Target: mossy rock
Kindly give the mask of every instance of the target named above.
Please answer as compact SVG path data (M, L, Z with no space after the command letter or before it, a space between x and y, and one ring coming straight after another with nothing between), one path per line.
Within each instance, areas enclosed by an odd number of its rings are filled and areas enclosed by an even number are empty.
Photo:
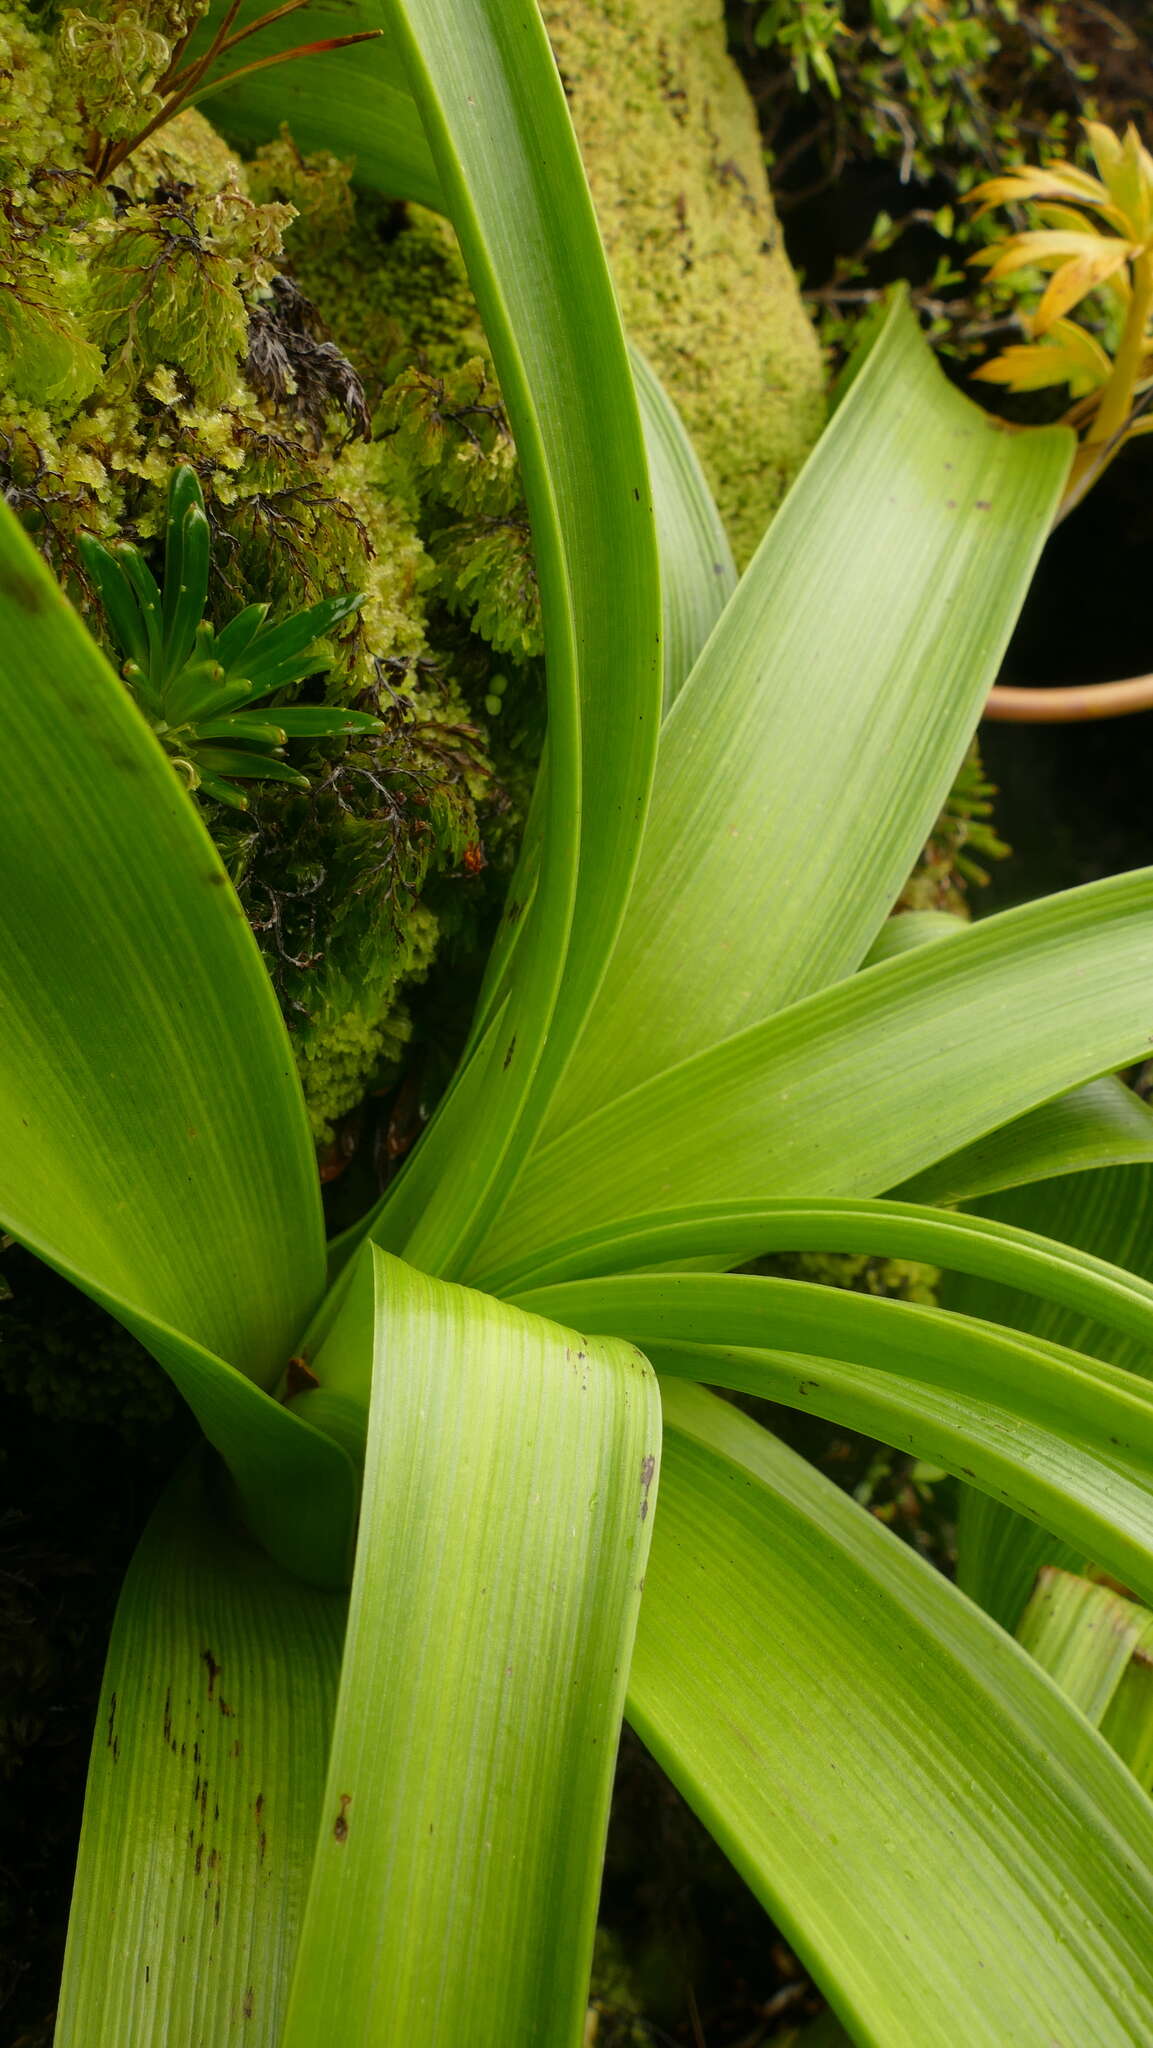
M168 477L181 460L197 470L215 532L211 620L218 626L246 603L268 602L273 617L354 588L366 596L355 625L335 642L322 699L383 712L384 739L293 750L313 795L255 784L243 824L211 802L203 807L264 951L291 1032L318 1143L395 1064L410 1030L407 994L426 974L447 927L459 954L479 956L514 853L543 733L542 639L531 540L512 443L468 280L450 227L423 209L353 192L353 167L326 151L303 157L286 129L242 163L198 113L183 113L128 150L152 111L170 25L164 9L62 15L55 31L19 4L0 11L0 54L12 79L0 157L14 196L0 248L1 469L9 498L105 644L104 621L76 553L79 534L130 537L156 558ZM748 552L820 424L819 362L772 215L748 102L723 50L719 7L681 6L672 19L597 2L551 21L628 322L697 430L738 548ZM129 152L104 176L108 148Z
M769 189L752 103L726 50L722 0L546 0L542 10L556 54L628 330L674 398L690 430L741 564L747 560L820 430L824 415L824 379L818 346L784 248Z

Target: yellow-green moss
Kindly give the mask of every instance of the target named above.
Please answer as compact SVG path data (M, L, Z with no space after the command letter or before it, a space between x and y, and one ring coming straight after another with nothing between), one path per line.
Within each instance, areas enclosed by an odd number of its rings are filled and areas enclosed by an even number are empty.
M936 1305L940 1274L937 1268L916 1262L856 1254L794 1253L773 1255L756 1261L748 1270L929 1306Z
M542 635L531 541L512 440L460 252L450 226L429 211L352 193L352 166L330 152L302 155L287 129L242 164L198 112L184 113L126 156L109 184L92 175L92 130L128 136L147 119L165 49L183 23L181 0L63 12L54 30L20 4L0 0L0 53L13 81L0 135L13 200L0 233L0 466L10 499L100 636L104 625L76 558L79 531L156 542L173 465L196 467L215 532L210 614L217 624L252 600L284 613L349 589L366 594L322 684L326 700L376 704L389 726L381 743L318 743L296 755L313 788L255 787L245 820L205 807L279 992L317 1134L323 1138L408 1033L404 988L425 973L442 932L464 957L470 928L511 862L543 732ZM745 96L723 53L718 12L699 0L662 22L650 0L613 1L553 21L629 324L696 430L739 548L747 552L813 436L819 415L818 361L779 242Z
M819 430L823 416L823 380L818 348L781 243L751 102L726 52L720 0L547 0L542 9L558 60L629 332L675 398L696 444L740 560L746 560Z
M126 157L109 184L93 175L91 129L127 134L145 118L164 35L179 31L175 6L160 1L150 14L64 15L54 33L20 6L0 6L0 51L13 82L0 132L11 196L0 231L0 471L9 499L106 646L105 620L81 569L77 535L126 533L155 554L173 465L196 467L214 532L209 612L217 625L247 602L268 602L274 617L351 589L366 597L320 685L327 700L373 704L386 719L381 739L316 743L294 750L313 787L254 786L244 819L205 803L204 816L227 861L282 1001L315 1130L324 1139L410 1032L403 990L428 971L440 924L424 893L440 874L459 876L449 919L457 932L485 901L482 809L506 809L476 714L512 662L524 691L536 598L513 448L452 230L430 214L354 202L348 165L329 153L303 158L286 131L245 166L196 111L183 114ZM119 124L104 102L120 74L128 110Z
M397 206L374 195L360 194L352 217L342 212L339 195L342 175L346 194L352 167L325 153L302 159L285 128L277 141L258 149L248 169L250 189L263 200L290 202L299 215L285 239L292 272L309 298L324 309L330 336L363 376L370 406L375 406L388 386L412 364L434 374L457 369L471 358L487 356L487 346L455 235L446 221L418 205Z
M331 989L317 1014L298 1061L316 1144L325 1146L332 1138L335 1121L355 1108L363 1096L366 1076L376 1073L383 1078L398 1067L412 1032L411 1017L396 993L424 977L434 955L440 930L435 916L418 904L406 918L402 944L388 957L378 957L371 987L355 991Z
M597 1926L590 1986L590 2001L585 2034L585 2048L650 2048L653 2037L651 2028L646 2023L619 1937L603 1926Z

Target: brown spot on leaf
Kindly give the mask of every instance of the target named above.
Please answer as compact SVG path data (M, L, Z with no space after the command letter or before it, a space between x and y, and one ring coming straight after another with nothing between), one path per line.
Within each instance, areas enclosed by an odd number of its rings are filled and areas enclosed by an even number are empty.
M301 1354L290 1358L285 1375L285 1398L290 1399L303 1392L320 1386L319 1378L312 1370L305 1355Z
M656 1468L655 1454L647 1454L642 1461L642 1500L640 1510L640 1520L646 1520L649 1509L649 1494Z
M205 1665L208 1675L208 1696L210 1700L214 1698L216 1682L222 1667L216 1660L208 1647L201 1652L201 1660Z
M338 1843L343 1843L348 1839L349 1827L347 1816L347 1811L351 1803L352 1795L339 1794L340 1810L333 1824L333 1837Z

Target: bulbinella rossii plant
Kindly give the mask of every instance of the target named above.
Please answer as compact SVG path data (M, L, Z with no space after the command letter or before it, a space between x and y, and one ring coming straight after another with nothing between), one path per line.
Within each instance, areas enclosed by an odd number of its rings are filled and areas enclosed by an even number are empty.
M205 1445L164 1497L125 1584L97 1730L57 2040L61 2048L580 2043L613 1757L624 1712L812 1969L853 2040L913 2048L1011 2040L1128 2043L1153 2029L1153 1818L1131 1729L1104 1736L1011 1635L1031 1594L1035 1529L1145 1600L1153 1598L1153 1291L1137 1243L1119 1266L1081 1242L1113 1198L1133 1217L1153 1162L1153 1117L1113 1075L1150 1046L1153 875L1124 875L969 926L886 915L960 765L1075 454L1068 428L1010 434L946 384L900 305L849 380L827 432L740 583L680 422L642 363L631 366L555 68L536 15L498 0L404 0L381 40L325 65L325 125L334 147L372 136L371 174L394 193L435 192L461 237L514 427L533 523L548 655L547 757L468 1047L438 1113L380 1206L326 1248L308 1123L279 1009L227 876L157 737L10 512L0 528L3 1041L0 1212L5 1228L115 1312L167 1369L201 1421ZM955 1587L737 1405L709 1388L772 1399L916 1451L1024 1520L973 1522ZM922 1258L964 1274L1000 1308L963 1314L732 1270L764 1252L810 1248ZM1019 1187L1043 1206L1073 1178L1085 1197L1053 1233L958 1207ZM1016 1303L1031 1297L1073 1318L1076 1338L1028 1331Z

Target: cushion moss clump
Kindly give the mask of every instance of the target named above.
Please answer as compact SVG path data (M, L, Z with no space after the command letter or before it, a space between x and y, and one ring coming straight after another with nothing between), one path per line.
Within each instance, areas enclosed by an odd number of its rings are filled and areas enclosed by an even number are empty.
M726 51L721 0L546 0L542 10L560 68L628 331L678 404L713 489L739 564L747 561L824 422L825 380L819 349L787 258L769 187L752 103Z

